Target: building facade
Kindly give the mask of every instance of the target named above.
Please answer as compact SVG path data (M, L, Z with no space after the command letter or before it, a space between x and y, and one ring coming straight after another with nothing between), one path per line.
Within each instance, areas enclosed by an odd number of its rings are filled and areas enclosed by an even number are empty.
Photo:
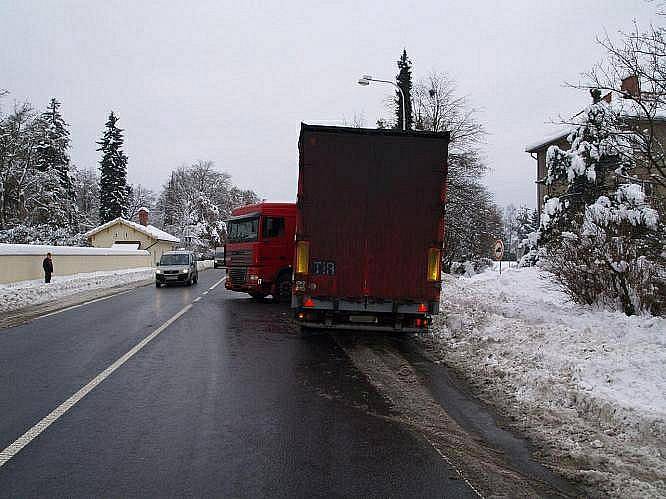
M180 239L148 223L148 210L143 208L139 212L139 223L121 218L117 218L89 231L85 235L92 246L101 248L122 247L145 250L150 253L152 264L155 265L160 259L163 253L176 249Z

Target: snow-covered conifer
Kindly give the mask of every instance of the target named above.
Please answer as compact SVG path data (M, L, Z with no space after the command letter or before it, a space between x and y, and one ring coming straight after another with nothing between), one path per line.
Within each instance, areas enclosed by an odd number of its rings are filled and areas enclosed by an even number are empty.
M99 216L101 224L126 214L129 193L126 179L127 157L122 150L123 142L123 130L117 127L118 117L111 111L102 138L97 144L99 145L98 151L102 151L102 158L100 162L100 197Z

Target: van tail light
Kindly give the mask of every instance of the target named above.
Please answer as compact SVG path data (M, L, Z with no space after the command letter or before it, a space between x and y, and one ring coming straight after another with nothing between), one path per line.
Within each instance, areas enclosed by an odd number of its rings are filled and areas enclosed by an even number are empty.
M421 303L418 306L417 311L420 313L425 313L429 310L428 309L426 305L427 304Z
M304 275L308 273L309 261L309 251L310 245L309 241L297 241L296 244L295 269L295 274L302 274Z
M307 297L304 301L303 303L303 307L309 308L313 308L314 306L314 302L311 297Z
M441 250L437 248L430 248L428 251L427 276L428 281L440 281L441 277Z

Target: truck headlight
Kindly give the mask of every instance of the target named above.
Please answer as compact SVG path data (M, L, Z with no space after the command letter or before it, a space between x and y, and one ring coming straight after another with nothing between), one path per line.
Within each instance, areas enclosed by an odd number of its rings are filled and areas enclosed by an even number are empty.
M163 270L159 269L156 269L156 274L160 275L163 274Z
M181 271L180 272L184 274L188 273L188 269L181 269Z

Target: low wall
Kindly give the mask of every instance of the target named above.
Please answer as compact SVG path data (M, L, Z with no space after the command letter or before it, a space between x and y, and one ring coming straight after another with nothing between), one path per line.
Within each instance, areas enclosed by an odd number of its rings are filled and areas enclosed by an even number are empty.
M54 275L59 276L93 272L146 267L152 267L152 260L149 252L142 250L133 250L110 248L100 248L57 246L9 244L0 244L0 284L37 279L43 279L44 275L41 263L49 251L52 255L54 270Z
M214 260L199 260L201 261L197 261L197 269L200 271L211 269L214 267Z

